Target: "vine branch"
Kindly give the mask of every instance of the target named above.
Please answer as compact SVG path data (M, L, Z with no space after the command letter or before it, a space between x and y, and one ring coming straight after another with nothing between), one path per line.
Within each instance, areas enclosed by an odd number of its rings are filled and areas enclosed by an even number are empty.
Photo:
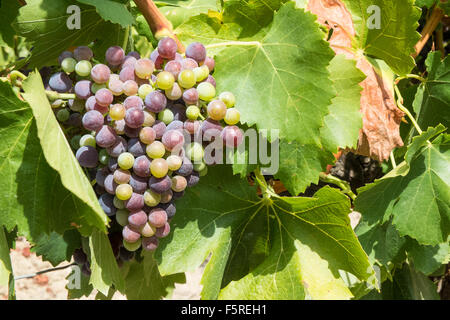
M337 186L342 189L342 192L346 194L354 201L356 198L356 196L351 189L349 183L329 174L328 174L321 172L319 178L320 176L320 180L326 183L332 184Z
M413 55L414 58L418 58L417 57L421 52L428 41L432 34L435 30L444 16L444 14L443 10L437 7L435 7L432 12L432 13L427 21L425 26L421 34L421 38L415 47L416 52Z
M31 278L38 276L38 275L50 272L61 270L77 265L76 263L71 263L73 264L66 265L64 266L47 269L30 274L26 275L18 276L14 278L15 282L17 280Z
M406 114L414 126L419 135L423 132L418 124L415 119L407 108L403 106L403 98L399 89L397 85L394 85L394 88L397 95L397 104L398 108Z

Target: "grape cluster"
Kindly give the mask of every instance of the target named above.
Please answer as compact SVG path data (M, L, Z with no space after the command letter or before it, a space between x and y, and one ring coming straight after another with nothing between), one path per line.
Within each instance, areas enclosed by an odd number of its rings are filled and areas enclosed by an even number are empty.
M196 185L207 172L207 165L204 158L205 147L219 137L225 146L233 148L239 145L243 139L242 131L236 126L240 120L240 113L235 107L235 96L230 92L216 93L216 81L210 73L215 69L215 60L208 56L204 46L197 42L190 44L186 50L185 57L177 52L177 43L169 37L161 39L149 58L142 58L135 52L125 53L121 47L113 46L106 51L106 63L93 64L94 55L90 48L85 46L76 48L73 52L63 52L58 59L62 70L50 76L47 89L63 93L75 93L76 98L66 102L58 99L52 102L56 117L70 135L70 141L80 165L85 168L94 182L99 202L104 211L121 230L120 236L110 234L110 240L118 260L125 261L131 259L134 252L140 248L151 251L156 249L160 238L166 237L170 231L170 222L176 212L174 201L183 196L186 188Z

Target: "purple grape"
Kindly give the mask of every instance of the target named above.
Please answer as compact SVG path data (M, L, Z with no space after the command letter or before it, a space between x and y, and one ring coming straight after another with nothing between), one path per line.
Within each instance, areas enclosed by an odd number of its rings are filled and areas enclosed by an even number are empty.
M142 246L145 250L149 251L153 251L156 250L159 244L159 241L157 237L153 236L149 238L144 237L142 240Z
M235 126L227 126L222 130L221 135L223 141L226 146L234 148L238 146L242 143L243 139L243 135L242 131L239 127Z
M91 90L91 85L92 85L91 81L87 80L84 80L80 81L75 84L74 91L77 97L80 99L86 100L87 99L92 95Z
M127 56L128 57L134 57L136 59L140 59L141 57L139 53L135 51L132 51L128 53Z
M183 197L185 193L184 189L183 191L179 192L173 192L173 196L172 199L175 200L179 199Z
M210 57L206 57L205 61L204 62L204 66L205 64L208 68L211 73L214 70L215 66L215 61L214 59Z
M115 130L117 134L124 134L125 132L125 130L126 124L124 119L120 120L114 121L113 125L112 125Z
M73 253L74 262L79 265L82 265L88 261L87 256L82 249L83 248L77 248L79 249L75 249Z
M134 211L129 215L128 220L130 226L137 227L137 228L142 227L146 224L148 219L147 214L143 211L139 209L139 210ZM139 195L139 196L143 197L140 195Z
M203 121L201 125L201 129L203 134L203 139L206 141L212 141L217 137L219 137L222 131L222 125L218 121L208 118L207 120Z
M113 94L112 93L109 89L103 88L96 92L95 97L98 104L102 106L108 106L113 102L114 98Z
M131 56L126 56L121 66L122 69L128 67L130 67L134 69L135 64L137 60L135 57Z
M214 86L215 88L216 86L216 82L214 77L210 75L208 75L208 77L204 80L201 82L208 82Z
M156 231L155 236L158 238L163 238L167 237L170 232L170 227L169 223L166 222L164 226L162 227L157 228Z
M181 61L182 69L182 70L189 69L191 70L197 67L198 67L198 63L193 59L189 58L186 58Z
M134 252L131 252L127 250L123 247L121 247L120 246L119 253L120 260L125 261L129 261L133 259L135 254Z
M83 146L78 149L76 153L76 157L78 161L82 167L90 168L94 168L97 166L98 162L98 153L96 149L90 146Z
M131 187L132 187L134 192L141 194L145 194L143 193L147 190L148 180L150 179L142 177L141 177L137 175L136 171L131 175L129 183Z
M162 58L171 60L174 59L178 48L176 43L173 39L169 37L164 37L166 38L163 38L159 41L157 49L159 54Z
M192 174L186 177L188 187L192 187L198 184L199 180L200 180L199 173L195 171L193 171Z
M203 44L202 44L198 42L192 42L186 49L186 57L189 58L193 59L198 63L200 63L204 61L206 57L206 49Z
M198 104L199 96L198 92L196 88L191 88L185 91L184 90L182 97L184 101L187 105L196 105Z
M135 138L133 138L129 140L128 145L128 152L132 154L133 156L137 157L142 156L146 154L146 145L142 143L139 139Z
M125 240L130 243L134 243L138 241L141 237L139 230L131 225L128 225L123 228L122 235Z
M169 130L164 133L164 134L162 138L162 142L167 150L171 151L177 148L181 149L182 148L185 141L183 134L176 130Z
M164 62L163 58L162 58L158 52L157 48L156 50L153 51L150 56L150 59L154 62L156 70L157 69L161 69L162 66Z
M170 177L166 176L162 178L155 178L153 175L149 180L149 187L152 191L156 193L161 194L171 189L172 183Z
M144 104L143 100L138 96L129 96L124 100L123 105L126 109L134 108L134 107L143 109Z
M156 136L157 139L161 139L165 132L167 127L166 127L165 123L159 120L156 120L152 128L155 130Z
M118 46L109 47L105 54L106 61L111 65L114 66L119 66L123 61L125 57L125 53L123 49Z
M149 111L156 113L158 113L164 109L167 105L167 99L164 94L159 91L153 91L147 95L144 102L147 109Z
M113 195L107 193L102 195L99 198L99 203L106 215L110 217L115 215L117 209L115 207L113 203L113 199L114 199Z
M96 134L96 141L97 145L103 148L107 148L113 146L117 139L117 136L114 130L114 129L107 125L104 125Z
M145 118L145 117L144 113L142 109L137 107L134 107L127 110L126 109L125 121L127 126L131 128L139 128L143 125Z
M99 84L107 83L110 77L111 73L110 68L107 66L103 64L96 64L91 70L91 77L94 81L95 82Z
M118 167L117 158L113 157L110 157L108 161L108 169L111 171L109 172L114 172Z
M134 191L130 199L126 201L125 200L125 205L128 210L132 212L134 212L140 210L144 207L144 198L142 194L136 193ZM145 220L143 224L145 224L146 221Z
M171 73L173 75L175 79L177 79L182 67L180 62L179 62L175 60L171 60L165 65L164 70Z
M149 211L148 220L149 224L157 228L160 227L164 226L167 221L167 215L166 211L160 208L156 207L156 208L151 209L150 213Z
M175 120L169 124L166 128L166 132L170 130L177 130L182 132L184 127L183 121Z
M101 168L97 169L96 176L95 175L96 182L99 186L104 187L104 183L106 178L109 174L109 172L107 168L105 167L103 168Z
M143 155L136 158L133 166L133 170L136 175L140 177L148 177L151 175L150 172L150 166L151 162L148 158L147 156Z
M174 115L174 120L182 121L182 122L186 121L187 117L186 116L186 107L182 104L178 103L168 107L172 112Z
M137 138L141 129L139 128L130 128L129 126L125 125L124 132L127 137L132 138Z
M191 161L188 158L184 157L183 162L181 166L175 173L176 175L180 175L186 177L187 177L192 174L193 170L193 165Z
M176 207L174 203L172 202L168 202L170 203L164 203L166 204L161 203L156 207L158 207L166 211L166 212L168 219L172 219L176 212ZM174 192L173 195L174 195L173 198L175 197L176 192Z
M82 125L82 117L80 113L72 113L69 117L68 121L67 122L68 125L74 127L81 127Z
M104 121L104 119L101 113L95 110L91 110L86 113L83 117L82 121L83 127L87 130L92 131L96 131L102 128Z
M120 71L119 78L122 82L126 82L127 80L131 80L135 81L135 72L134 67L128 66L126 67L125 67Z
M184 122L184 128L188 133L192 135L196 135L201 129L201 125L200 121L196 120L188 120Z
M115 195L115 191L118 185L117 184L114 180L114 176L111 174L110 174L105 178L104 183L104 187L107 193L108 192L110 194Z
M104 189L105 188L98 185L95 185L94 190L98 196L100 196L105 193L106 193L106 190Z
M60 65L64 59L69 58L73 58L73 56L72 52L68 51L63 51L58 58L58 61Z
M91 60L93 57L93 53L91 49L89 47L85 46L79 46L81 47L77 47L74 51L74 55L73 53L74 58L78 61L85 60Z
M64 93L69 92L69 91L72 87L73 84L71 80L67 75L66 73L62 72L58 72L50 77L49 84L50 88L55 91L60 93Z
M95 98L95 96L91 96L86 100L85 107L86 111L96 110L97 111L104 115L108 113L110 108L102 106L98 104Z
M113 174L114 181L118 184L124 184L129 182L131 175L129 171L120 168L116 170L115 170Z
M164 204L169 203L172 199L173 195L173 191L171 190L169 190L161 194L161 200L160 202Z
M107 151L110 156L113 157L117 158L122 153L126 152L128 147L127 141L122 137L118 136L116 140L113 145L107 148Z

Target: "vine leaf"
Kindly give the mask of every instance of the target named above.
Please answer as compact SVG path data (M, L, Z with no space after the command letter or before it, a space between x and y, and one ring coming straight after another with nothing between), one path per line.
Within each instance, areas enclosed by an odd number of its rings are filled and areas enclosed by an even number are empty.
M81 168L72 151L47 99L40 74L36 72L31 74L23 84L23 88L25 92L23 96L31 107L36 123L38 135L45 159L51 167L59 173L63 185L74 195L88 206L90 207L89 218L96 227L105 232L108 218L101 208L89 181Z
M10 248L6 237L5 232L3 227L0 227L0 286L7 286L9 285L10 277L12 274L12 267L10 257Z
M80 235L78 231L73 229L65 232L61 236L61 234L55 232L51 232L49 235L44 233L36 240L36 245L30 249L39 256L42 256L43 261L48 261L54 266L58 265L64 261L70 261L73 253L75 249L81 247Z
M351 294L340 277L338 270L346 270L362 280L367 280L373 273L367 257L352 230L348 216L350 205L346 196L331 188L323 188L312 198L282 198L265 201L256 196L255 187L251 187L238 177L231 175L231 167L211 167L208 174L176 204L181 209L173 220L174 231L167 239L163 240L155 254L160 270L163 275L193 270L210 256L202 281L203 286L202 299L302 299L309 297L316 299L350 298Z
M450 231L450 207L448 199L450 199L450 176L447 169L450 165L449 136L441 133L447 129L441 125L435 128L430 128L420 136L414 138L405 156L406 162L398 167L396 172L391 173L371 184L359 189L359 193L355 203L355 210L362 213L364 218L370 226L393 217L392 222L401 236L409 236L424 245L438 245L446 241ZM432 143L428 142L433 138Z
M0 195L0 224L6 227L7 231L11 231L17 226L19 236L25 236L30 242L35 242L44 234L49 234L53 231L63 234L67 229L73 229L75 224L83 227L79 230L88 235L92 226L105 229L105 221L84 202L87 198L82 201L64 187L57 172L49 166L45 158L38 136L37 124L29 104L19 99L14 92L10 84L0 81L0 104L2 108L0 115L0 124L2 136L0 143L0 173L5 180L9 182ZM45 98L45 102L42 106L48 106L48 112L53 113ZM67 150L65 156L72 154L72 150ZM54 141L58 135L50 137L50 141ZM40 101L35 103L34 107L39 108ZM35 88L39 91L39 86Z
M4 1L0 4L1 8L0 13L0 18L2 22L2 31L0 34L0 45L5 46L14 47L14 37L15 33L13 27L12 29L11 24L14 20L18 13L20 6L19 1Z
M159 1L156 3L161 11L172 24L175 29L180 25L188 20L193 16L203 13L207 13L210 11L219 11L218 2L215 0L166 0L162 1Z
M83 4L90 5L95 7L97 12L103 19L103 20L118 24L124 28L133 24L134 20L133 16L128 10L125 4L114 1L108 0L76 0Z
M409 258L413 261L415 269L425 274L426 275L430 275L440 268L443 264L445 265L450 262L450 238L446 242L435 246L425 246L421 245L416 241L412 239L408 238L407 249L408 254Z

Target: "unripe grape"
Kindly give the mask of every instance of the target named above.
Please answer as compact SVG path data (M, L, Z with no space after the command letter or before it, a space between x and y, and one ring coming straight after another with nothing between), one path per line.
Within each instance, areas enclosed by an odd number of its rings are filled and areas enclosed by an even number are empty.
M227 108L224 102L220 100L214 100L208 104L207 111L210 118L217 121L223 120L226 114L227 110Z
M74 59L70 57L66 58L61 62L61 67L63 71L67 73L71 73L75 71L75 67L77 63L78 62Z
M156 83L158 87L164 90L167 90L173 87L175 81L174 77L171 73L166 71L161 71L157 76L157 78Z
M196 142L193 142L186 147L186 157L187 157L193 161L196 162L201 162L203 159L204 153L203 146L200 144Z
M174 171L178 170L181 166L182 164L182 158L178 156L174 155L169 155L171 156L167 157L166 161L168 165L169 170Z
M109 114L112 120L120 120L124 119L126 110L125 111L125 107L121 104L114 104L110 109Z
M135 159L133 155L131 153L125 152L120 155L117 160L118 164L122 169L127 170L132 168L134 164ZM121 200L123 200L122 198Z
M162 158L164 155L166 150L165 149L164 145L159 141L155 141L153 142L147 146L146 151L147 155L151 158L153 159Z
M181 71L178 76L178 84L182 87L187 89L192 87L196 84L196 80L195 75L193 71L188 69L184 69L186 70Z
M154 159L151 163L150 168L152 175L157 178L163 178L168 172L168 165L165 159L159 158L158 159Z
M115 192L118 199L123 200L128 200L132 195L133 191L132 187L128 184L122 184L118 185Z
M234 125L238 123L240 120L240 114L238 110L234 108L231 108L227 110L224 120L226 124L230 125Z
M77 63L75 67L75 71L77 74L78 75L82 77L86 77L90 75L92 67L92 65L89 61L85 60L82 60Z
M207 82L201 82L197 87L197 89L199 96L200 99L206 101L211 101L216 95L216 90L214 86L211 83Z
M152 237L156 232L156 228L152 226L147 222L146 223L141 229L141 235L144 237Z
M187 185L187 181L185 177L181 176L176 176L172 177L172 190L176 192L180 192L186 189Z
M191 106L189 106L186 110L186 114L187 118L191 120L195 120L199 117L200 113L200 109L197 106L193 105Z
M150 84L144 84L139 87L138 92L139 97L144 100L148 94L155 90L153 88Z
M125 249L131 252L135 252L136 251L141 247L142 241L140 238L139 239L132 243L127 241L124 238L123 243L123 245Z
M158 115L158 120L159 120L165 123L166 125L170 123L174 120L174 115L172 111L168 109L163 109Z
M81 137L79 142L80 146L91 146L95 148L96 146L96 141L94 136L90 134L86 134Z
M125 227L128 223L128 218L129 214L128 210L121 209L116 212L116 220L120 226Z
M223 92L219 95L219 99L224 102L228 109L234 106L236 101L234 94L230 92Z
M209 73L209 70L207 66L203 65L203 66L195 68L193 70L194 73L196 78L196 82L200 82L204 80L208 77Z
M143 127L140 132L139 134L139 138L141 142L148 145L152 143L156 138L156 133L154 129L150 127Z
M144 194L144 202L147 206L152 207L153 207L159 204L161 199L161 195L152 191L153 190L146 190Z

